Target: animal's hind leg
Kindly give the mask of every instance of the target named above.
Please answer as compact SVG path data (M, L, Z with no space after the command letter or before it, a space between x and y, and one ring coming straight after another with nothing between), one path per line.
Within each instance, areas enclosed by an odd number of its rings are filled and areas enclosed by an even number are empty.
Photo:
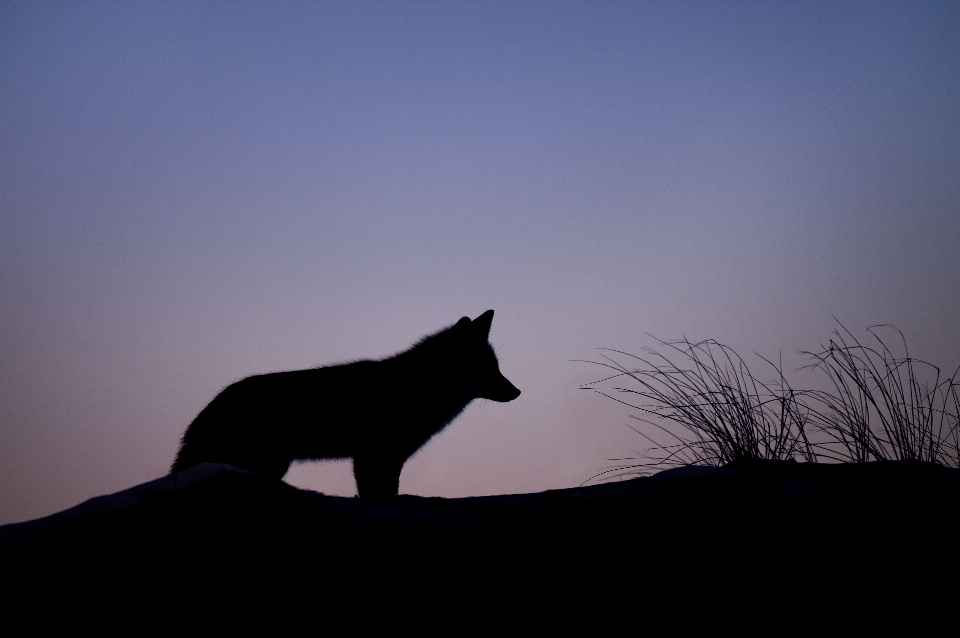
M282 480L292 463L291 459L278 457L264 457L260 458L239 458L231 463L261 476L274 480Z
M292 461L284 459L278 459L266 464L262 472L264 475L281 481L288 471Z
M394 496L398 494L399 478L406 458L399 459L387 455L361 454L353 457L353 468L359 496L364 497L373 497Z

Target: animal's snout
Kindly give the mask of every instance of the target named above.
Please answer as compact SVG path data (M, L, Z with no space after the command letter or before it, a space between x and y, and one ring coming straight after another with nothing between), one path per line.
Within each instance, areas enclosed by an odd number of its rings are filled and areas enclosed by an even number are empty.
M483 386L478 394L478 398L483 398L499 402L508 402L517 398L522 392L517 388L507 379L502 374L498 374L496 378Z

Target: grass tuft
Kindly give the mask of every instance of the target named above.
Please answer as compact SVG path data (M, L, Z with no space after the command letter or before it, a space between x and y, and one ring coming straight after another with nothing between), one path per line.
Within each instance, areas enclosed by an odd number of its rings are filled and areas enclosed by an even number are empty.
M777 373L775 382L762 382L750 370L744 360L731 349L713 340L693 343L686 339L675 342L659 341L665 352L647 348L645 357L614 350L603 350L603 362L590 362L612 370L615 374L583 386L646 414L632 417L654 428L668 439L664 445L637 428L631 428L653 445L636 459L623 459L621 464L598 475L613 474L620 477L683 465L722 465L741 459L814 460L814 450L807 436L807 410L781 373L781 366L764 359ZM628 380L632 383L601 387L597 385Z
M643 357L617 350L602 349L602 361L588 361L612 371L611 375L583 386L643 413L631 417L654 429L651 433L631 427L652 446L632 458L610 459L618 464L592 477L620 478L683 465L725 465L734 461L763 459L814 462L863 462L875 460L927 460L949 467L960 467L960 368L943 381L937 366L910 357L903 334L892 325L867 328L876 343L862 344L838 321L840 328L819 352L801 352L813 360L807 367L824 372L833 391L793 389L787 381L781 364L760 357L775 373L772 381L760 381L736 352L715 340L659 342L660 350L645 348ZM904 351L900 357L880 335L881 329L895 330Z
M845 462L865 462L875 460L913 460L933 462L950 467L960 467L958 439L960 435L960 401L957 391L957 379L960 368L949 378L942 380L940 369L934 365L911 357L902 332L892 325L870 326L867 330L875 343L866 346L841 324L829 343L818 352L806 352L812 359L811 367L821 370L833 385L833 392L820 391L810 393L812 421L817 430L827 434ZM895 332L904 354L898 355L880 334L883 330Z

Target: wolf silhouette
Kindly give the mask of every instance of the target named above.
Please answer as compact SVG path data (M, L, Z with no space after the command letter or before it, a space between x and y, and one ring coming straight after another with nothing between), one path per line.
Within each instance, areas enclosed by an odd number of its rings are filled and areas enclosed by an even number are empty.
M425 337L407 350L385 359L358 361L324 367L251 376L225 387L199 414L186 429L170 472L178 472L202 462L225 463L281 480L294 460L351 459L359 496L396 496L404 462L454 419L473 399L482 398L500 402L513 401L521 392L500 372L498 360L488 340L494 310L488 310L472 321L464 316L456 324Z

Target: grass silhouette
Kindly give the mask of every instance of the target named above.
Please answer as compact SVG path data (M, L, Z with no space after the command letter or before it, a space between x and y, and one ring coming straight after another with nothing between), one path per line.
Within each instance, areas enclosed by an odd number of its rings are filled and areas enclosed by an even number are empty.
M893 326L874 326L867 329L877 344L865 346L841 325L827 345L816 352L800 352L813 360L807 367L824 372L833 391L794 389L785 378L782 363L760 357L773 372L774 381L761 381L736 352L715 340L659 342L661 349L645 348L642 357L618 350L602 349L602 361L588 361L614 372L609 376L583 386L643 413L631 417L653 428L653 436L636 427L631 427L652 446L635 457L611 460L618 464L591 477L621 478L684 465L723 465L744 460L827 462L858 462L894 460L930 461L949 467L960 467L960 368L943 381L937 366L910 357L903 334ZM884 328L896 331L904 353L899 357L879 333Z
M892 325L871 326L867 329L875 344L866 346L841 324L833 339L817 353L806 352L814 361L811 366L824 372L834 388L832 392L820 391L808 393L811 421L815 428L830 438L840 460L851 462L878 460L915 460L932 462L949 467L960 467L960 397L957 385L960 368L942 381L940 369L930 363L910 357L903 333ZM881 330L896 332L904 354L899 357L880 335Z

